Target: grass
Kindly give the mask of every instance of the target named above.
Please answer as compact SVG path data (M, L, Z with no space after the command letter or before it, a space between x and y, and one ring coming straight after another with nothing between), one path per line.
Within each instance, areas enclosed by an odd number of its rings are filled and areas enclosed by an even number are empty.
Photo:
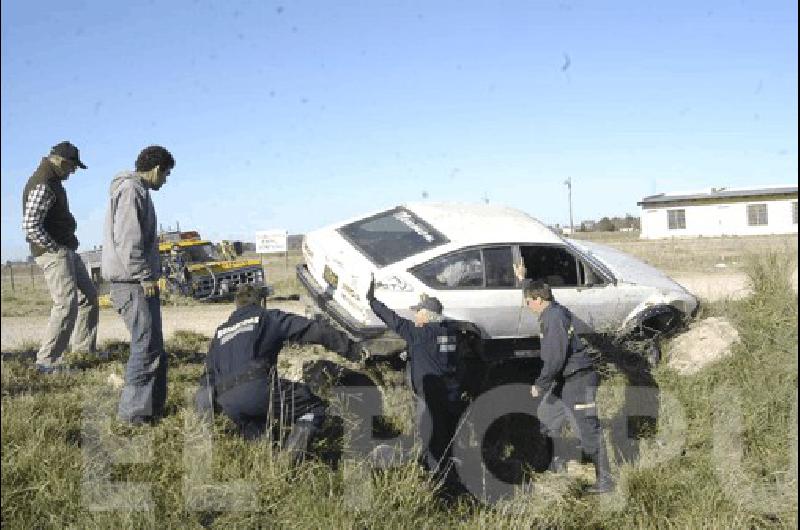
M0 313L1 317L16 317L49 315L52 302L41 270L35 264L31 265L17 265L13 267L13 286L11 272L8 266L1 267L0 284L0 292L2 303ZM287 261L284 255L263 255L262 260L268 285L273 286L275 297L296 297L304 293L304 289L296 277L295 268L303 259L299 251L291 251ZM163 305L198 305L203 303L188 297L163 293ZM252 258L260 256L250 253L243 257Z
M491 506L464 499L451 504L440 500L427 476L411 463L386 471L370 470L363 461L312 459L295 469L266 441L246 442L233 435L223 418L206 427L191 412L191 392L201 372L208 337L181 331L166 340L171 362L167 416L155 427L125 428L112 420L118 396L106 381L111 374L122 375L128 343L116 342L102 345L113 354L111 362L88 364L80 374L42 376L30 370L32 343L2 357L2 515L3 527L149 528L153 527L398 528L631 528L793 528L797 527L796 459L797 345L797 296L786 284L792 256L770 252L745 260L743 267L754 283L752 297L705 306L704 316L725 316L737 327L742 340L732 356L691 376L681 376L663 364L645 375L661 394L658 432L645 435L636 445L636 456L618 464L622 495L595 499L580 494L581 481L542 473L527 475L533 489ZM608 359L601 369L605 376L598 399L607 436L613 440L627 392L632 384L644 384L618 359ZM381 368L387 414L402 429L410 424L409 394L399 374ZM113 496L118 485L144 484L150 510L103 510L103 504L115 499L131 505L136 495ZM141 435L146 442L141 460L115 464L112 440L128 440ZM330 424L327 436L316 443L317 454L342 448ZM84 484L90 477L117 482L102 484L95 508ZM312 357L320 348L291 347L283 356ZM220 488L239 479L244 486L239 494L226 497ZM202 491L218 491L204 500ZM740 454L741 465L731 465ZM96 440L106 440L99 450Z
M747 256L752 254L783 253L797 256L798 248L797 235L740 236L681 238L658 240L640 240L638 232L577 232L573 238L588 240L607 245L635 256L666 272L712 272L724 270L746 271L747 267Z
M52 302L42 274L34 276L33 283L28 276L21 278L15 275L14 286L12 290L10 278L4 273L0 294L2 303L1 310L2 317L13 316L24 316L49 315Z

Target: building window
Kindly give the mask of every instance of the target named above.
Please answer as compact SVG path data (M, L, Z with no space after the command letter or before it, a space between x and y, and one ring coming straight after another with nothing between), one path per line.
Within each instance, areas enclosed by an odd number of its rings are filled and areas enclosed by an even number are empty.
M668 227L670 230L679 229L686 229L685 213L685 209L676 209L667 211L668 219Z
M792 223L794 224L798 224L798 203L799 202L796 201L792 202Z
M767 204L751 204L747 206L747 221L749 226L764 226L768 224Z

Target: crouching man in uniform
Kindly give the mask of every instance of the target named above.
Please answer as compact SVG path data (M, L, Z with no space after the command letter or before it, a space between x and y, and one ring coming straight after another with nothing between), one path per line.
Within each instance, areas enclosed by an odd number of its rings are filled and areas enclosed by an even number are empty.
M549 286L540 280L524 284L523 290L525 302L528 308L538 315L541 328L541 358L543 362L542 370L531 388L532 397L542 399L536 411L544 432L549 436L554 447L554 467L558 470L560 440L562 427L568 421L577 426L582 449L595 465L596 483L588 489L587 493L605 493L611 491L614 487L601 426L597 415L596 398L599 379L583 343L574 332L572 315L569 310L555 301ZM518 271L517 275L524 278L524 274Z
M322 345L348 359L360 361L360 347L346 335L323 323L275 309L266 309L260 306L263 295L260 289L248 285L240 287L235 296L236 309L216 331L210 345L206 363L206 370L201 379L201 387L196 394L196 408L202 414L209 414L213 411L222 412L236 424L242 436L248 439L259 438L270 428L292 427L283 448L292 455L293 462L301 460L313 435L318 431L324 419L325 403L305 384L279 378L277 372L278 353L287 341Z
M457 486L450 460L451 450L462 410L461 393L456 373L457 359L457 336L442 316L443 306L436 297L423 297L418 305L411 307L415 312L414 321L402 318L377 299L374 294L375 284L373 277L367 295L367 299L373 312L393 331L407 342L408 370L411 387L417 402L416 427L423 440L423 465L430 471L442 477L448 487Z

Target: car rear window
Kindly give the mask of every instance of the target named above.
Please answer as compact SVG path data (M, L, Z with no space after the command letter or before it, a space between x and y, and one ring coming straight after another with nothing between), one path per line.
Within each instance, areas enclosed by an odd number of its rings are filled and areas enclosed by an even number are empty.
M374 263L380 266L388 265L448 242L449 240L423 220L405 208L399 207L346 225L338 229L339 233L364 254Z

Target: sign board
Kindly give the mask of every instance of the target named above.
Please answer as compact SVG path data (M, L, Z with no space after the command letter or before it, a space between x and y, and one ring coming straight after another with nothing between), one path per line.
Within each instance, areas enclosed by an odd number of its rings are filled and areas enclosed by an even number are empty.
M285 230L270 230L266 231L256 231L256 251L258 254L279 253L284 253L288 251L288 232Z

